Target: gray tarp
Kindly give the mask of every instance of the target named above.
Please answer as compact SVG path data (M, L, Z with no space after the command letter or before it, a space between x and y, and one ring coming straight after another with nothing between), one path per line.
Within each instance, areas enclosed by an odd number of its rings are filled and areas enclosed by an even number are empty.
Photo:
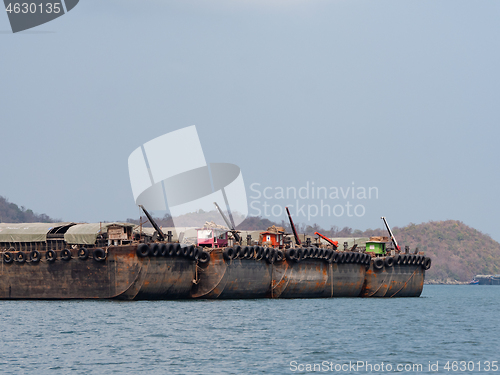
M107 233L107 227L113 225L118 225L128 227L134 227L134 224L126 223L112 222L114 223L100 223L78 224L73 226L68 229L64 236L65 241L69 244L95 244L98 235L101 234Z
M73 224L69 222L63 223L0 223L0 242L45 242L47 233L55 227L60 227Z

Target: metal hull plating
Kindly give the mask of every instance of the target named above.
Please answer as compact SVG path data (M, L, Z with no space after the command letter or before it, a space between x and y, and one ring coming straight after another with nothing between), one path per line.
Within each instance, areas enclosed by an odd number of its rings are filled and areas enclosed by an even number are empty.
M364 284L366 266L358 263L331 264L318 259L309 259L298 262L285 260L274 263L269 263L265 260L245 259L237 259L225 260L220 249L211 252L210 263L199 268L197 284L193 288L192 297L210 299L265 298L320 298L343 297L358 297Z
M355 297L359 296L364 282L366 269L364 265L357 263L347 263L339 264L307 259L298 263L286 261L276 266L273 276L273 286L271 293L271 298L320 298L343 297Z
M222 250L218 249L210 252L210 259L209 263L199 268L197 284L193 286L192 294L192 298L223 299L252 298L265 298L269 292L272 279L272 267L265 260L245 259L234 259L226 261L223 257Z
M418 297L421 295L424 283L425 271L420 265L396 264L390 267L385 266L380 269L375 269L373 260L369 268L366 272L365 281L361 293L361 297Z
M59 257L53 262L49 262L44 257L38 262L13 262L9 264L2 262L0 269L0 299L128 299L170 299L189 298L192 282L195 276L195 262L184 258L173 258L150 257L139 258L136 254L137 246L129 246L112 246L107 249L106 259L102 261L96 261L90 257L84 260L78 258L75 253L70 260L63 260Z

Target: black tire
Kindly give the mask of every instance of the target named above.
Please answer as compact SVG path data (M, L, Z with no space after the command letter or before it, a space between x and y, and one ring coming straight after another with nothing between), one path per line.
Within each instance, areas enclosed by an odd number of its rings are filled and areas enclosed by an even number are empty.
M372 258L371 254L366 254L366 258L365 263L368 267L371 263Z
M267 259L266 257L267 262L271 264L275 262L276 258L276 250L274 248L270 248L268 254Z
M11 264L14 260L14 258L11 252L9 251L7 251L3 253L3 259L4 263L9 264Z
M340 252L338 258L338 262L339 264L343 264L345 261L346 253L344 252Z
M307 247L303 247L305 248L302 248L302 259L307 259L309 256L309 251Z
M155 244L150 244L150 256L154 257L158 257L160 254L160 247L158 243L153 243Z
M145 257L149 255L149 247L148 245L143 243L138 246L136 252L139 258L140 257ZM86 248L82 248L79 250L81 251L84 250L85 254L83 257L80 254L80 252L79 253L79 258L83 260L87 259L88 257L88 251Z
M171 257L175 256L175 249L174 244L168 244L167 247L167 252L169 257Z
M326 249L325 251L324 260L329 264L333 262L332 258L333 256L333 251L329 249Z
M195 247L193 245L189 245L191 246L188 246L188 256L190 259L194 259L194 255Z
M319 249L318 256L318 258L323 259L325 258L325 249Z
M396 254L394 257L394 265L398 265L401 264L401 256L400 254Z
M424 270L427 270L431 268L431 262L432 264L431 258L427 257L426 257L424 262L423 263L422 268L423 266Z
M248 258L249 259L254 259L256 257L257 249L256 251L257 247L258 246L251 246L249 251Z
M310 250L312 250L312 256L315 260L316 259L319 257L319 250L318 248L314 248L314 247Z
M417 261L417 256L413 254L411 254L411 265L415 265Z
M78 250L77 254L79 259L83 260L87 260L89 255L88 251L85 247L82 247Z
M243 249L241 253L241 257L242 259L246 259L248 258L249 248L250 247L247 246L243 247Z
M348 252L343 253L345 254L344 263L351 263L352 259L352 255L354 254L348 251Z
M195 247L194 250L194 258L193 258L196 262L199 259L200 253L204 250L200 247Z
M267 261L269 257L270 249L266 247L263 250L263 259Z
M298 248L296 251L296 255L294 259L295 262L300 262L303 258L303 250L302 248Z
M185 246L183 247L182 248L182 256L187 258L188 256L189 258L189 246Z
M355 263L361 263L362 254L358 252L356 252L355 255Z
M401 255L401 260L400 264L403 265L407 265L408 263L409 257L408 259L408 254L405 254Z
M182 256L182 248L179 243L177 243L173 245L174 249L174 255L178 257L181 256Z
M68 249L63 249L61 252L61 259L65 261L69 261L72 257L72 254L70 250Z
M236 245L235 247L234 245L234 258L232 259L237 259L241 257L242 255L242 249L240 245Z
M52 262L56 261L57 257L57 253L53 250L47 250L45 255L46 259L48 262Z
M384 266L384 260L382 258L378 257L376 258L375 258L373 263L374 267L374 269L382 269Z
M394 258L390 256L387 256L385 259L385 266L389 268L393 266L394 264Z
M280 249L279 248L276 252L276 261L279 262L280 262L284 260L284 254L282 250Z
M260 260L262 259L263 249L261 246L256 246L255 249L255 258L256 260Z
M296 255L296 249L292 248L288 249L286 249L285 254L286 259L289 261L291 261L295 259Z
M101 262L105 260L107 256L105 251L101 248L95 248L93 252L93 259L96 261Z
M227 247L223 252L223 258L228 261L232 260L233 259L235 254L235 250L231 247Z
M167 257L168 255L168 248L166 244L161 244L160 247L160 255L163 257Z
M339 253L340 252L334 251L332 253L332 263L338 263L339 257Z
M416 265L421 266L424 261L425 261L425 257L421 255L417 255L417 258Z
M209 262L210 260L210 256L208 252L204 251L202 251L199 257L198 262L201 264L205 264Z
M16 255L16 259L15 260L19 263L25 263L26 261L26 254L22 251L18 251Z
M39 251L37 250L33 250L32 252L31 250L29 257L31 262L36 263L38 263L41 259L41 255Z

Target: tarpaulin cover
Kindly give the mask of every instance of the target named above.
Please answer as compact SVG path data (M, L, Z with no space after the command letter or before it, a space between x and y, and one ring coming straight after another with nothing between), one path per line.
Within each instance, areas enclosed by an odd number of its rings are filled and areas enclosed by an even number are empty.
M106 233L109 226L116 225L128 227L133 227L136 225L129 223L124 223L115 222L111 223L99 223L79 224L75 225L68 229L64 236L65 241L69 244L95 244L98 235Z
M73 224L68 222L63 223L0 223L0 242L46 242L48 232L57 227L61 227Z

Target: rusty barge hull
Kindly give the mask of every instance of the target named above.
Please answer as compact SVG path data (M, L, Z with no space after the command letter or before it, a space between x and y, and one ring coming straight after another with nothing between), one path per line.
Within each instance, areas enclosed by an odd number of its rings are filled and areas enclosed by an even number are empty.
M48 262L43 251L41 259L35 262L28 260L9 263L2 262L0 269L0 299L118 299L127 300L150 299L182 299L189 298L193 279L195 278L196 262L187 258L175 257L140 257L136 256L137 245L111 246L105 250L106 258L98 262L91 256L81 260L73 249L70 260L63 260L59 251L56 251L56 260ZM12 254L17 257L16 251Z
M364 284L360 296L365 297L419 297L422 293L424 282L425 270L421 265L413 264L404 264L400 263L387 266L385 261L383 267L377 268L372 260L370 266L367 270Z
M359 262L351 263L329 263L319 259L305 259L298 262L287 259L275 262L269 262L263 259L224 259L223 250L215 250L210 253L210 262L199 268L197 284L193 286L192 297L198 299L280 298L320 298L343 297L356 297L360 294L365 278L366 265Z

